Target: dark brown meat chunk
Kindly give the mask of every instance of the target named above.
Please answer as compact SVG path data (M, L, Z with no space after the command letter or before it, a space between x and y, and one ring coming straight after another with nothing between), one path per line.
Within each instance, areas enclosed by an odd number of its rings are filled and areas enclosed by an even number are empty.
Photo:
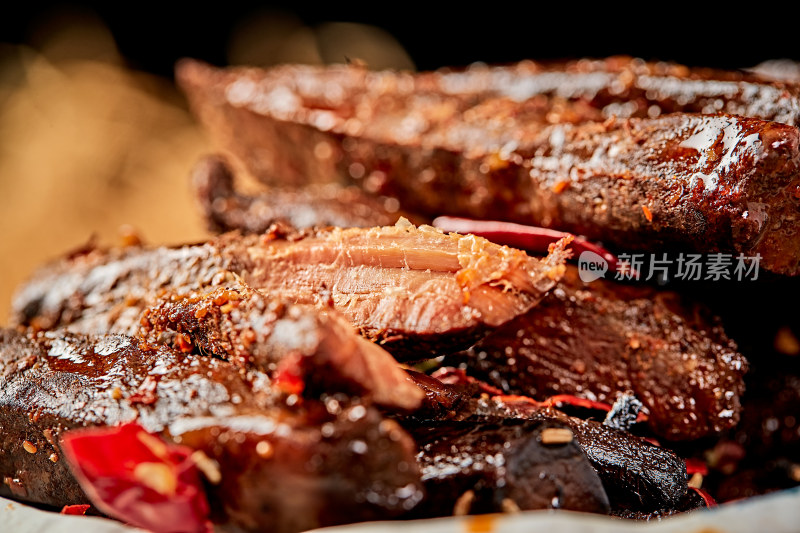
M459 423L479 425L500 423L505 420L532 420L569 428L581 448L600 477L613 508L617 510L635 509L647 512L675 508L687 493L686 463L670 450L653 445L638 436L589 420L582 420L536 402L527 397L478 395L475 386L463 386L446 384L432 377L412 372L412 376L426 393L426 398L421 409L402 421L414 435L427 433L429 427L439 424Z
M318 309L305 305L292 305L280 300L268 298L244 285L235 289L220 289L203 297L183 298L179 297L165 298L161 303L145 312L143 319L142 335L155 345L167 341L186 352L196 346L200 354L211 354L241 367L273 372L288 360L295 367L291 370L307 376L301 387L322 392L337 390L368 398L386 407L398 409L412 409L419 405L423 394L387 352L357 334L349 323L333 309Z
M733 429L739 421L747 362L724 332L719 321L702 306L684 301L676 293L600 280L582 283L575 267L569 267L559 285L535 309L496 329L470 349L453 357L451 361L465 364L486 380L510 394L521 394L541 399L558 394L570 394L610 403L627 390L631 390L647 409L649 426L656 434L672 440L691 440Z
M210 230L216 232L239 230L243 233L262 233L268 230L273 223L284 223L299 229L331 226L344 227L367 227L392 225L402 216L408 215L399 211L399 205L396 200L387 198L373 198L354 186L342 187L335 184L312 186L296 189L270 187L268 191L257 195L247 195L239 193L235 190L233 175L224 158L217 156L208 156L197 164L192 173L192 183L196 197Z
M647 511L643 511L634 509L622 508L612 510L612 515L628 519L644 521L656 521L685 512L709 507L707 503L699 493L693 490L689 490L679 502L672 507Z
M574 440L566 440L572 433L563 424L508 419L496 424L475 424L453 423L418 429L414 434L422 450L417 455L427 496L420 508L415 510L415 516L439 516L453 509L456 515L552 508L607 514L610 506L603 485L581 449ZM547 435L558 437L551 441Z
M44 334L31 338L4 330L0 334L0 441L4 451L0 458L0 473L10 483L0 486L0 494L55 507L86 501L62 457L59 441L62 432L76 427L111 426L134 420L148 431L203 452L219 464L221 482L207 485L208 495L217 521L242 530L261 530L266 523L275 531L294 532L322 526L395 516L411 509L422 496L412 440L393 422L383 419L376 410L341 394L291 403L272 386L269 375L253 371L243 373L240 368L218 359L188 356L167 348L140 348L135 339L120 335L93 337ZM259 442L267 442L271 455L257 453ZM24 450L23 441L34 445Z
M505 417L561 422L571 429L578 443L598 473L614 506L646 510L654 510L675 507L687 491L685 462L667 449L652 445L641 438L596 422L568 416L554 409L541 409L525 399L497 397L488 401L477 401L473 418L489 420Z
M64 327L87 333L136 333L143 309L164 292L187 294L235 284L237 275L253 288L287 302L309 304L332 301L334 307L368 338L379 343L400 359L425 359L440 351L451 351L466 348L492 327L498 326L529 310L553 287L564 271L565 243L561 242L545 260L528 257L524 252L490 243L482 238L443 233L429 226L414 227L406 222L390 227L345 230L332 228L299 234L275 231L261 236L224 235L206 244L173 248L97 251L66 260L46 268L20 289L14 302L15 323L43 328Z
M481 89L468 90L471 75L370 73L347 67L215 70L197 63L183 63L177 75L195 110L210 130L262 180L296 185L323 182L357 182L368 192L396 197L404 208L430 216L451 215L512 221L566 230L628 249L664 247L762 256L761 267L782 274L800 273L800 237L797 230L800 147L800 134L795 126L731 115L665 115L657 118L603 119L602 112L581 100L570 101L567 94L561 110L547 99L545 87L533 90L545 99L529 98L520 103L507 95L493 93L493 85L513 78L513 70L493 72ZM756 112L789 91L761 82L767 103L739 109L752 96L747 88L724 110L783 120L782 111ZM324 142L331 157L315 158L312 148ZM603 80L596 92L618 74L595 72ZM796 96L786 104L796 113ZM235 143L223 133L237 131ZM669 75L657 86L666 91ZM685 100L679 89L673 100Z

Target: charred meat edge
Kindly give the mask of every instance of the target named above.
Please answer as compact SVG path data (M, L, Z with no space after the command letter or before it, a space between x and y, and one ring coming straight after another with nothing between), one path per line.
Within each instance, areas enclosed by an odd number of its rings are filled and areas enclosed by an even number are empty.
M654 445L635 435L615 429L592 420L585 420L568 415L551 407L544 407L527 397L480 394L479 389L473 386L447 384L433 377L411 371L413 378L427 395L422 407L411 416L400 420L417 440L424 443L428 435L436 435L435 427L451 425L460 432L472 428L489 427L506 421L531 420L568 428L600 477L613 509L637 509L647 512L675 508L684 497L687 490L686 463L670 450ZM468 455L470 450L461 450Z

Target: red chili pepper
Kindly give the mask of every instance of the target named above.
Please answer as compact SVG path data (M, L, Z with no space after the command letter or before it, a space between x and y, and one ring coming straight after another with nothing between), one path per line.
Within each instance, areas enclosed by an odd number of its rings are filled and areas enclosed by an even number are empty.
M548 252L549 245L572 235L568 233L541 227L524 225L509 222L478 220L454 217L443 216L436 218L433 222L434 226L444 231L478 235L493 242L544 254ZM617 270L618 258L606 249L585 239L576 237L570 242L576 256L587 250L602 257L608 263L609 271L613 272Z
M301 366L302 355L298 354L291 354L279 361L274 376L275 385L283 392L287 394L294 394L298 395L302 393L305 387L305 383L303 377L303 370Z
M540 402L526 396L518 395L507 395L500 389L466 374L463 369L452 367L442 367L431 374L431 377L437 379L443 383L453 385L461 385L474 384L478 386L480 392L484 392L501 401L508 404L523 403L537 408L558 407L565 404L578 407L608 412L613 408L610 404L578 397L573 395L563 394L552 396ZM648 420L648 414L640 412L637 417L637 422L644 422ZM653 439L654 445L661 445Z
M660 447L661 447L660 441L653 437L652 437L645 436L641 439L655 446Z
M708 468L705 462L699 459L695 458L689 458L685 460L687 473L690 476L696 473L698 473L704 476L708 476Z
M689 489L694 491L698 493L704 501L707 507L715 507L718 505L714 498L706 491L701 488L691 487L690 485Z
M593 409L607 412L611 410L612 406L606 403L600 402L565 394L548 397L543 403L547 406L556 406L564 404L590 409Z
M521 413L534 412L549 407L545 402L539 402L527 396L511 395L496 395L491 398Z
M206 533L212 530L208 519L209 507L197 468L190 457L193 450L184 446L164 442L160 437L150 434L135 423L111 428L93 428L70 431L64 434L61 440L61 447L73 473L92 503L101 511L124 522L158 533Z
M435 378L446 384L453 385L477 385L480 392L484 392L493 396L502 395L502 390L466 374L464 370L453 367L442 367L430 375Z
M60 514L71 515L85 515L88 510L91 506L88 504L76 504L74 505L65 505L60 512Z

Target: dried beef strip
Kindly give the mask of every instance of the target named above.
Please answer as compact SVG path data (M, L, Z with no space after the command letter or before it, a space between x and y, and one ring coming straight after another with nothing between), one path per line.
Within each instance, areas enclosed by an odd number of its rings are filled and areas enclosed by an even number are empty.
M262 235L244 236L229 233L207 243L176 248L132 248L123 250L91 251L44 268L19 290L14 303L14 322L43 329L66 326L87 333L136 333L144 309L165 293L188 294L236 284L237 277L255 289L290 303L333 305L356 329L400 358L410 360L426 359L441 351L464 349L491 328L506 322L530 309L552 288L563 273L566 242L558 242L545 260L529 257L522 251L496 245L478 237L443 233L429 226L415 227L404 220L395 226L364 229L329 228L301 233L276 231Z
M566 230L625 249L655 249L661 247L762 256L761 267L784 275L800 272L800 239L797 234L800 134L791 119L784 124L730 114L706 115L679 113L650 118L604 118L600 111L582 100L566 101L559 112L550 101L531 98L520 100L482 90L471 91L454 83L449 93L440 87L449 74L412 75L388 72L372 73L348 67L216 70L198 63L183 63L177 74L194 108L209 129L263 181L296 185L312 183L357 183L369 192L397 198L403 208L429 216L450 215L511 221ZM779 112L763 114L764 118L778 119ZM749 111L732 106L728 113Z
M561 394L576 395L611 404L625 391L631 390L647 409L649 426L657 434L671 440L691 440L733 429L739 421L747 362L725 333L719 321L702 306L689 302L672 292L599 280L583 283L575 267L569 267L562 281L535 309L496 329L467 351L452 357L452 363L463 363L482 377L508 394L521 394L538 398Z

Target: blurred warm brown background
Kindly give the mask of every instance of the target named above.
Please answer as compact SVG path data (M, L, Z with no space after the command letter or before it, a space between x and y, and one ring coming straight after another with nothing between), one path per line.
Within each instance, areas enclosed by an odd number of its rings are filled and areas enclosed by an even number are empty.
M119 53L114 38L103 21L90 10L61 8L35 21L26 44L0 45L0 236L0 324L6 323L13 290L39 265L94 239L101 244L113 245L135 230L147 243L177 243L201 239L208 236L194 206L188 183L190 169L199 156L211 149L170 80L130 68ZM405 51L390 34L374 26L352 23L324 23L311 27L284 11L262 10L236 24L227 44L227 62L266 65L285 62L323 63L358 57L374 68L414 68Z
M33 46L3 46L0 67L0 271L0 324L5 323L13 289L39 264L86 242L94 235L100 243L117 243L121 226L129 223L148 240L162 242L196 239L205 235L201 224L194 215L185 176L193 160L206 149L206 143L169 82L125 69L122 64L111 36L98 20L87 16L44 21Z

